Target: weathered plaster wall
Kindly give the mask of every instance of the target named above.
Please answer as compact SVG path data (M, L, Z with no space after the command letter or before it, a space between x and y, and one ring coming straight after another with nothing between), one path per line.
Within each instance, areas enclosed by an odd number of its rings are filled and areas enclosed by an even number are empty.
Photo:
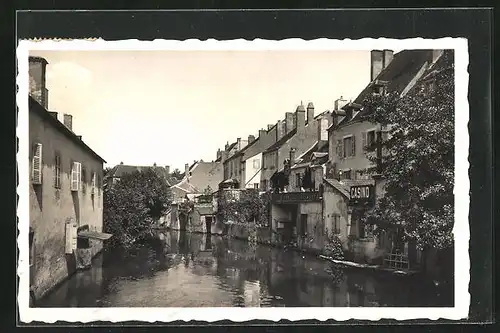
M37 114L30 112L29 123L30 147L30 174L25 176L29 177L30 218L29 222L34 231L33 250L34 257L32 272L33 291L36 298L39 298L74 271L76 267L75 256L65 254L66 235L65 228L66 221L75 221L79 226L87 224L92 231L103 231L103 201L102 190L96 188L96 194L92 195L90 190L91 172L96 172L96 176L102 180L103 164L62 134L49 123L40 118ZM71 192L70 187L71 161L81 162L87 173L85 187L85 192L81 189L77 192ZM42 143L42 185L34 185L31 181L31 165L33 158L33 143ZM60 153L61 159L61 189L54 188L54 168L56 151ZM91 242L93 255L102 249L102 242Z

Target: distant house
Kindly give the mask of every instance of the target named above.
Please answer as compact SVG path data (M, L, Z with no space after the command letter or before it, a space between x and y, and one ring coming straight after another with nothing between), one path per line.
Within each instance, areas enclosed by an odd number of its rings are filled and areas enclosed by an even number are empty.
M223 167L220 159L213 162L196 161L192 165L186 164L185 169L184 176L180 182L170 187L173 195L173 203L171 209L167 214L163 220L163 226L178 230L182 230L187 229L191 231L210 232L215 224L215 214L211 194L217 190L219 184L222 180L223 174ZM191 213L187 221L181 221L179 218L179 207L187 201L191 201L196 207ZM197 197L205 197L210 199L199 201Z
M92 259L103 247L102 241L112 236L103 232L103 202L102 187L104 159L85 143L80 135L73 133L73 116L64 113L63 122L59 121L57 112L48 111L48 91L45 84L46 60L38 57L29 57L29 136L30 148L29 159L30 167L29 182L29 223L30 231L29 244L30 286L31 296L35 299L41 298L55 286L77 270L89 266Z
M130 174L136 172L140 172L148 169L152 169L160 175L166 182L168 186L173 185L169 182L172 178L169 173L169 166L164 167L155 165L151 166L144 166L126 165L122 162L111 169L105 176L105 184L108 186L114 184L120 180L122 176L126 174Z
M225 160L224 165L229 165L225 170L232 170L236 169L237 172L226 172L224 182L226 183L229 181L235 183L235 188L246 189L244 188L259 189L260 186L262 163L262 152L271 146L277 139L277 127L276 125L267 130L263 129L259 130L259 135L256 139L253 135L249 135L248 140L248 144L243 148L227 159Z
M286 113L284 122L276 125L282 128L278 136L278 140L263 152L261 178L261 190L270 190L272 186L270 182L272 176L283 169L290 156L290 151L294 149L295 155L302 154L312 147L319 139L324 140L328 138L327 129L332 119L328 110L314 117L314 106L310 102L307 107L307 122L306 119L306 111L303 105L298 106L295 114L288 112ZM293 160L290 164L294 164Z

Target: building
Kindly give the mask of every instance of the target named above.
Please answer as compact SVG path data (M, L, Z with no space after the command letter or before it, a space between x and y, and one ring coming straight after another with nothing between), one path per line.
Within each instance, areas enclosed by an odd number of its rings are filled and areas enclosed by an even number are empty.
M236 154L249 144L250 140L255 140L254 136L249 136L248 140L242 140L241 138L237 138L237 141L231 144L226 143L225 149L220 156L223 164L223 181L234 183L236 187L239 187L242 169L238 159L234 158ZM220 153L218 150L218 158Z
M382 235L377 238L373 236L372 230L367 226L363 225L360 221L367 204L373 206L377 198L383 196L383 181L378 181L370 171L374 165L369 159L369 155L374 153L365 151L365 147L387 137L387 130L365 118L370 114L371 110L363 107L363 101L371 94L395 93L402 97L410 91L422 77L436 62L440 57L443 51L435 50L405 50L394 55L391 50L372 50L371 55L371 81L355 100L350 102L338 101L340 107L333 111L333 124L328 128L329 150L329 168L327 176L324 182L325 186L324 196L325 206L324 216L326 229L333 230L338 234L357 261L364 261L371 262L383 260L384 256L394 248L394 244L389 235ZM410 248L411 253L412 244L405 244L404 252L407 256Z
M271 189L271 177L284 168L285 162L290 158L289 151L293 148L296 155L300 155L309 149L318 141L318 137L321 133L323 140L327 140L327 131L328 126L332 120L330 112L326 111L314 117L314 105L310 102L307 107L307 119L306 116L306 110L302 104L297 107L295 114L290 112L286 112L284 122L277 122L277 141L263 152L261 178L261 189L265 191Z
M185 163L185 169L184 176L180 182L171 187L173 198L172 206L160 223L164 226L176 230L186 230L197 232L204 232L215 231L216 226L214 205L212 199L212 193L216 191L222 180L223 174L223 168L219 150L217 160L213 162L196 161L191 165ZM187 221L181 221L179 214L179 210L186 201L192 202L194 207ZM203 197L207 200L200 202L196 197ZM207 221L209 222L207 230Z
M224 163L236 166L235 167L224 168L230 170L237 169L238 172L227 175L229 180L230 178L235 185L237 185L236 188L245 189L245 188L260 189L261 172L262 166L262 152L276 142L277 136L277 126L274 125L268 130L263 129L259 130L259 135L256 139L253 135L249 135L248 140L248 144L243 148L227 159Z
M102 241L112 236L103 232L103 202L102 185L104 160L83 141L81 136L74 133L72 129L73 117L69 114L64 114L63 122L59 121L57 112L48 111L48 91L45 84L46 60L38 57L29 57L29 139L31 147L29 156L30 166L29 196L30 200L30 261L30 284L31 296L35 299L41 298L52 288L80 268L87 267L94 256L102 249Z
M166 182L168 186L172 186L171 182L170 171L170 166L161 167L163 166L157 166L156 163L152 166L142 166L126 165L122 162L114 167L104 176L104 184L109 185L114 184L119 181L122 176L126 174L130 174L135 172L139 172L143 171L147 169L152 169L160 175Z

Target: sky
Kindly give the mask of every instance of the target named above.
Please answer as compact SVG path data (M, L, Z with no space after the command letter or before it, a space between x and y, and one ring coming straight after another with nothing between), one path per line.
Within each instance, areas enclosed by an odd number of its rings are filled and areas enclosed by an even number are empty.
M284 50L252 51L31 51L30 55L45 57L47 61L47 87L49 91L49 110L58 112L61 120L63 113L73 114L73 131L111 166L121 163L133 165L166 165L183 170L185 164L201 159L205 161L215 160L217 149L240 138L245 139L251 134L258 136L258 130L283 119L286 112L294 112L299 103L314 102L315 115L332 108L334 101L341 96L353 100L370 81L370 51L344 51L318 50L296 51Z

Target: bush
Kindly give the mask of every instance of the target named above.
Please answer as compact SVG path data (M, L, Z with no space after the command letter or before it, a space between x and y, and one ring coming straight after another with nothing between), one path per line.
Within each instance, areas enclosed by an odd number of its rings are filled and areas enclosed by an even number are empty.
M153 168L141 172L137 171L133 173L123 175L119 181L114 184L105 187L103 193L104 207L103 211L104 219L104 231L113 234L109 244L112 246L118 246L129 247L153 237L154 229L159 218L165 214L171 202L171 197L169 188L164 178L155 172Z
M336 260L344 260L344 252L343 248L342 243L339 237L335 234L326 230L327 240L326 239L325 250L325 255L331 257Z

